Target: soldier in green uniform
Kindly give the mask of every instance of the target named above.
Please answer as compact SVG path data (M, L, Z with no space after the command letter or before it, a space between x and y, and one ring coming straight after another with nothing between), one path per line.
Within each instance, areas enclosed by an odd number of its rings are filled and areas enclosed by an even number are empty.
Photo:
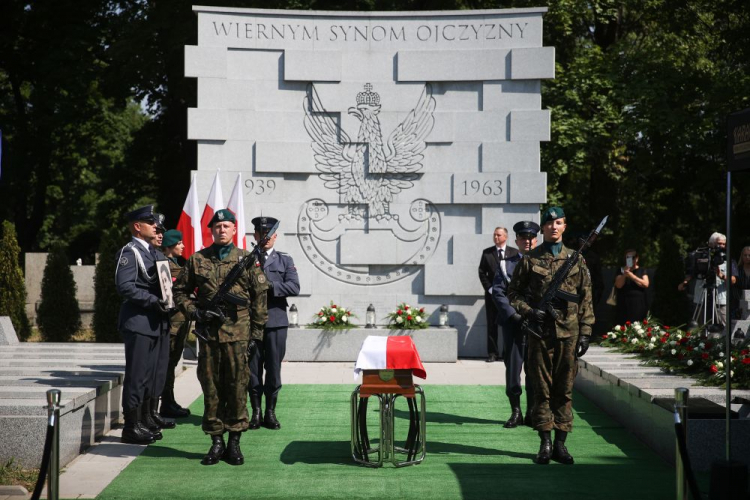
M169 358L165 384L161 397L161 403L160 412L161 416L169 418L183 418L190 415L190 411L182 407L176 402L174 394L175 370L184 350L185 343L190 327L191 322L187 321L183 312L175 308L170 314L170 335ZM181 260L184 249L182 232L171 228L163 234L162 251L169 261L170 273L174 284L182 269Z
M231 211L223 209L217 211L209 223L214 241L212 246L199 251L190 257L174 285L175 300L186 317L207 326L206 333L209 342L201 342L198 357L198 376L204 395L203 431L212 437L212 446L201 462L205 465L214 465L221 459L232 465L240 465L245 462L239 446L241 433L248 429L247 390L250 375L248 363L248 341L262 339L267 318L267 280L258 263L245 271L231 289L232 303L220 304L224 319L206 307L232 269L248 252L235 247L232 243L236 229L235 218ZM191 301L188 295L197 289L196 301ZM222 436L229 431L229 439L226 447Z
M550 459L566 464L573 464L574 460L565 446L566 435L572 431L572 389L578 366L577 358L583 356L588 348L594 319L591 280L584 261L580 259L568 274L561 288L568 299L555 298L553 305L558 314L557 320L537 307L556 272L574 252L562 244L562 236L566 226L565 214L561 207L551 207L542 214L541 224L544 240L542 244L524 256L517 265L507 293L511 304L523 317L534 319L544 326L542 338L529 334L528 343L528 371L534 394L533 426L538 432L541 439L541 446L535 461L540 464L548 464ZM551 441L551 432L554 428L554 446Z

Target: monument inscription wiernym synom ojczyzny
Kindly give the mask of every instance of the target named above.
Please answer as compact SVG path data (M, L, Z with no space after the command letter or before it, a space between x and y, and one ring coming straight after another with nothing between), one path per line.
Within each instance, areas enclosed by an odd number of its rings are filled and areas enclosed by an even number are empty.
M459 355L483 356L486 346L482 291L476 274L481 249L490 245L495 226L510 227L521 219L538 220L538 204L546 201L546 177L539 167L539 142L549 140L549 112L541 108L540 79L554 78L554 48L542 46L542 16L546 9L471 11L356 13L193 7L198 16L198 46L186 46L186 76L198 78L198 107L189 111L188 138L198 141L198 192L201 203L206 198L213 174L219 169L223 187L228 190L240 171L244 180L247 219L262 213L278 217L282 222L277 248L293 255L302 279L302 296L294 300L304 321L331 299L352 308L363 318L366 305L373 303L380 319L401 300L435 310L443 303L451 304L451 321L459 330Z

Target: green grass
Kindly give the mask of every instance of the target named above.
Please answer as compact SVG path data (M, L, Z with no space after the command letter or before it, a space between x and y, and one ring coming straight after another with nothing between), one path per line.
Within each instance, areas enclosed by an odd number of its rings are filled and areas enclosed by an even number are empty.
M150 446L113 481L98 498L105 499L159 498L202 499L212 498L347 499L528 499L662 499L674 497L674 470L582 396L575 397L576 422L567 444L577 463L571 467L555 463L542 467L531 462L538 449L538 436L529 428L504 429L501 424L510 411L502 386L427 386L427 457L421 465L397 469L390 465L378 470L359 466L351 460L349 399L353 386L331 385L285 385L276 411L283 428L278 431L261 429L243 434L242 445L246 463L238 468L222 463L209 467L199 465L211 442L201 431L202 398L191 405L192 417L180 420L177 429L164 431L164 440ZM406 430L406 404L396 405L397 429ZM377 415L373 410L369 424L375 424Z

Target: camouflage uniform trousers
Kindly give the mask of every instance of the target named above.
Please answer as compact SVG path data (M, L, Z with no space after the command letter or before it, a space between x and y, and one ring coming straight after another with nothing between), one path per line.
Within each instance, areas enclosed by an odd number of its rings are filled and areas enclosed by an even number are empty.
M187 321L173 322L170 329L169 348L169 357L167 374L163 394L171 394L174 388L175 378L175 370L183 354L185 344L190 328L191 322Z
M247 406L247 391L250 375L247 353L248 341L222 342L200 342L197 374L204 396L204 414L202 422L202 429L206 434L221 435L225 432L243 432L248 429L249 421Z
M575 378L577 374L578 365L575 354L578 335L559 339L553 334L541 339L533 335L529 335L528 342L528 375L533 388L534 398L534 407L532 417L533 428L538 431L550 431L554 429L571 433L573 420L572 403L572 393Z

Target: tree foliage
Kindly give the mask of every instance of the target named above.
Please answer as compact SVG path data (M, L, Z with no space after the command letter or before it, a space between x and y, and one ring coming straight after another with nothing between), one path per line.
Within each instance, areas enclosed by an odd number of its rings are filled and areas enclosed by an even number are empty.
M67 342L81 327L81 314L76 296L77 288L64 246L57 242L52 247L47 258L42 281L41 292L41 299L37 314L37 321L43 340L49 342Z
M115 277L117 254L123 240L122 235L116 230L109 230L103 235L99 251L99 255L95 270L94 284L95 288L95 295L93 325L95 335L97 342L122 342L117 326L121 301L116 289L114 275Z
M556 47L556 78L542 83L543 107L551 110L551 141L542 145L542 170L547 173L549 203L564 205L573 232L590 229L607 213L611 220L596 248L606 265L620 264L624 248L638 248L644 266L663 266L662 257L680 261L679 253L661 245L679 245L678 252L701 245L714 230L725 231L725 118L728 113L750 106L750 2L741 0L410 0L206 0L205 5L283 9L354 10L419 10L548 7L544 20L544 45ZM179 214L196 160L196 145L186 139L186 108L196 106L196 80L184 77L184 46L197 44L197 19L190 2L134 0L81 0L77 2L27 2L8 0L0 4L0 124L4 137L0 216L16 221L23 251L47 248L54 241L66 242L75 256L91 257L105 229L121 225L121 214L139 204L156 201L172 226ZM739 216L750 210L750 198L740 195L750 189L747 173L734 176L732 254L750 242L750 219Z
M19 340L27 340L31 333L30 323L26 314L25 307L27 297L24 278L19 262L20 249L16 237L15 227L11 222L3 221L0 243L0 316L9 316Z

